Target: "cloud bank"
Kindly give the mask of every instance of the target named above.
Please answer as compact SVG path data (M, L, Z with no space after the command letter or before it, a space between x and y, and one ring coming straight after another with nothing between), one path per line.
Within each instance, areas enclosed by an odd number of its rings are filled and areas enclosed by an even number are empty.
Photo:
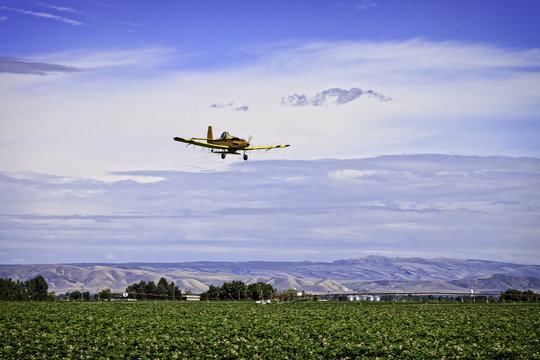
M323 2L307 7L251 2L246 6L226 5L209 9L199 2L163 2L157 15L151 2L105 4L40 0L30 3L11 1L11 8L0 4L3 56L0 60L0 262L239 260L325 260L373 254L434 257L467 257L524 262L538 262L538 160L540 153L540 51L537 39L525 30L538 27L533 18L534 6L505 7L495 3L487 14L481 4L467 5L467 11L449 11L446 4L423 6L421 20L415 7L376 1ZM204 137L209 124L217 135L224 131L246 139L253 134L252 146L292 144L285 149L250 154L249 162L228 155L225 161L205 150L173 141L173 137ZM429 153L457 154L466 156L383 156L379 155Z
M189 151L170 140L175 136L189 137L204 135L208 125L213 125L216 132L227 131L242 137L253 134L257 145L287 143L293 145L286 150L260 154L259 159L280 159L352 158L388 154L435 153L482 155L540 156L540 124L537 120L540 109L540 52L536 49L521 50L448 42L436 42L415 39L401 42L341 42L283 43L245 49L251 62L231 67L197 67L206 54L184 54L172 48L151 47L100 51L74 51L28 56L36 61L23 61L8 57L2 59L0 94L4 100L0 115L5 121L0 124L2 133L7 135L0 142L1 153L12 155L0 157L0 169L99 178L112 171L186 169L221 169L227 164L208 157L204 152ZM34 76L55 71L63 76ZM224 103L213 99L228 99Z
M397 42L340 42L282 43L245 49L251 62L239 65L207 68L199 65L207 54L184 54L174 49L152 47L98 51L72 51L24 56L33 62L3 57L5 71L0 74L0 127L1 215L1 262L61 262L106 260L114 256L115 261L255 260L325 260L373 254L432 257L443 256L534 263L538 257L538 160L500 157L367 157L385 154L443 153L469 155L504 155L540 157L539 134L540 52L536 49L506 49L493 46L414 40ZM292 144L286 149L252 154L248 162L229 157L224 161L202 149L187 148L172 140L173 136L204 137L208 125L213 125L215 134L226 130L238 136L254 135L253 145ZM296 93L305 96L308 106L284 106L280 100ZM53 64L90 71L58 71L56 76L41 76L55 71ZM392 101L382 101L374 95L392 96Z
M0 200L4 205L0 214L1 263L16 261L30 263L104 261L114 258L116 262L139 261L242 260L328 260L374 254L401 256L475 258L537 264L539 255L540 177L540 160L527 158L447 156L439 155L415 155L342 160L288 161L251 161L238 163L223 171L188 172L176 171L133 171L114 174L125 176L124 180L108 182L31 173L3 173L0 177Z

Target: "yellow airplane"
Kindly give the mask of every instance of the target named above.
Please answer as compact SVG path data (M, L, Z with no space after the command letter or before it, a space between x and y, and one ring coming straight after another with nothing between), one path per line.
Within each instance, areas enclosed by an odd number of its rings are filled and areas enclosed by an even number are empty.
M183 142L189 144L203 147L210 148L212 152L221 154L221 158L225 159L227 154L240 155L237 151L244 151L243 159L248 161L248 156L245 151L258 150L268 150L276 148L283 148L291 145L276 145L272 146L250 147L251 135L249 140L245 140L237 137L231 136L227 131L223 132L219 139L213 139L213 131L212 126L208 126L207 137L205 138L195 138L187 139L179 137L174 137L175 141ZM206 142L195 141L197 140L205 140Z

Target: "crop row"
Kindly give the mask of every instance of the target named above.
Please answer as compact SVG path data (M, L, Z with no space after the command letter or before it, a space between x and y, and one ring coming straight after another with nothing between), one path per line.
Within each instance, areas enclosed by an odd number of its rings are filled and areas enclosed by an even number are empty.
M161 359L165 358L182 359L267 359L392 358L540 358L539 328L540 322L540 305L432 304L378 304L322 302L261 305L250 303L207 303L149 302L127 303L28 303L0 302L0 358L7 359L123 359Z

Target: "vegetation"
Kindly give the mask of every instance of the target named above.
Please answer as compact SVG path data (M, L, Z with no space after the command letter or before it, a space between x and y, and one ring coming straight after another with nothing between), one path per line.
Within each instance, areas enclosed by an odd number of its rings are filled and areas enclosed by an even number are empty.
M48 292L48 285L42 276L38 276L23 282L10 279L0 278L0 300L54 300L60 299L87 301L91 300L91 294L87 291L75 291L66 293L57 297L54 292ZM225 282L221 287L211 285L207 291L201 294L201 299L240 300L257 300L279 296L283 300L296 300L299 296L297 289L291 289L280 292L269 284L261 282L247 285L241 281L233 281L229 283ZM458 301L474 301L485 302L489 301L514 302L525 302L538 301L540 296L531 290L521 291L514 289L508 289L499 296L486 296L481 294L453 296L417 295L412 294L398 295L402 300L415 301L431 301L435 300ZM128 286L125 291L130 299L145 300L182 300L181 291L173 281L169 284L163 276L156 285L153 281L146 282L142 281ZM117 295L108 288L94 294L93 300L113 300ZM327 295L320 298L334 300L345 300L347 295L335 296ZM302 291L302 299L311 301L319 299L317 295L306 295ZM381 300L395 300L394 295L383 295ZM191 290L186 290L185 294L191 294Z
M104 300L110 300L114 298L114 295L109 288L105 288L107 289L102 290L96 294L95 294L94 298L99 301Z
M88 301L91 299L90 294L87 290L82 292L77 290L77 291L72 292L68 292L62 297L64 300L81 301Z
M49 300L48 285L44 278L41 276L36 276L38 277L22 282L18 280L15 283L11 278L6 279L0 278L0 300Z
M540 325L540 305L532 303L512 304L484 304L461 303L449 304L318 302L294 302L283 304L258 305L253 302L193 302L148 301L144 302L0 302L0 358L8 359L39 358L55 359L72 358L205 359L209 358L222 359L329 359L380 358L467 358L540 359L540 346L538 329Z
M211 299L234 300L243 300L248 299L257 300L278 295L278 291L268 284L261 282L259 282L247 285L241 281L233 281L229 283L225 282L221 287L210 285L209 290L201 294L201 299Z
M150 299L159 299L164 300L168 299L173 300L181 300L181 290L177 287L173 281L169 284L163 276L159 281L157 285L152 281L147 282L143 281L138 282L140 283L133 284L127 287L125 292L129 293L129 298L134 298L139 300Z
M521 291L514 289L507 289L506 291L502 293L501 298L502 301L530 301L535 298L539 295L535 294L532 290L522 291Z
M287 289L289 290L285 290L280 293L280 297L281 297L284 299L293 299L298 297L298 290L294 289Z

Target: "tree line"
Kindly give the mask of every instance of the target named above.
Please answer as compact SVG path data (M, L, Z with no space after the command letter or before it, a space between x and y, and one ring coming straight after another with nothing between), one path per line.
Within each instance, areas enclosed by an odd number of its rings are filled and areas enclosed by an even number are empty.
M506 291L501 294L501 299L505 301L531 301L531 299L538 297L538 294L535 294L532 290L522 291L515 289L507 289Z
M10 278L0 278L0 300L49 300L50 296L48 289L48 285L43 276L40 275L32 279L27 280L23 282L18 280L14 281ZM54 294L50 295L54 296Z
M278 290L273 288L270 284L259 282L248 285L241 281L233 281L231 282L226 282L220 287L212 285L211 284L208 290L200 295L202 300L203 299L241 300L246 299L258 300L279 295Z
M295 298L298 290L291 289L280 292L269 284L259 282L247 285L241 281L224 282L221 286L210 285L209 289L200 295L202 299L239 300L258 300L277 296ZM55 292L48 292L49 287L42 275L33 278L25 281L18 280L14 281L10 278L0 278L0 300L8 301L27 300L41 301L46 300L58 300ZM129 298L140 300L182 300L182 292L174 282L169 283L163 276L157 284L153 281L147 282L143 280L128 286L125 291ZM513 289L508 289L502 292L499 301L538 301L539 295L530 290L524 291ZM58 297L71 300L84 300L88 301L92 299L89 291L74 291ZM122 295L116 294L107 288L93 295L94 300L109 300ZM468 296L480 301L483 294L480 293ZM184 294L192 294L187 289Z
M181 300L181 291L173 281L169 284L165 278L161 277L156 286L155 281L149 281L147 284L143 279L138 283L133 284L127 287L125 291L128 295L129 298L134 298L138 300L154 299L169 300Z
M23 282L19 280L14 281L10 278L0 278L0 300L10 301L27 300L55 300L59 299L78 301L88 301L93 300L89 291L75 291L62 294L58 296L53 292L48 293L48 285L45 279L41 275ZM129 297L140 300L153 299L176 299L181 300L181 290L177 287L173 281L169 284L166 279L162 277L159 281L157 285L152 281L147 282L143 281L131 285L126 288L125 292L129 293ZM100 291L92 296L94 300L110 300L120 296L108 288ZM189 290L185 292L190 294Z

